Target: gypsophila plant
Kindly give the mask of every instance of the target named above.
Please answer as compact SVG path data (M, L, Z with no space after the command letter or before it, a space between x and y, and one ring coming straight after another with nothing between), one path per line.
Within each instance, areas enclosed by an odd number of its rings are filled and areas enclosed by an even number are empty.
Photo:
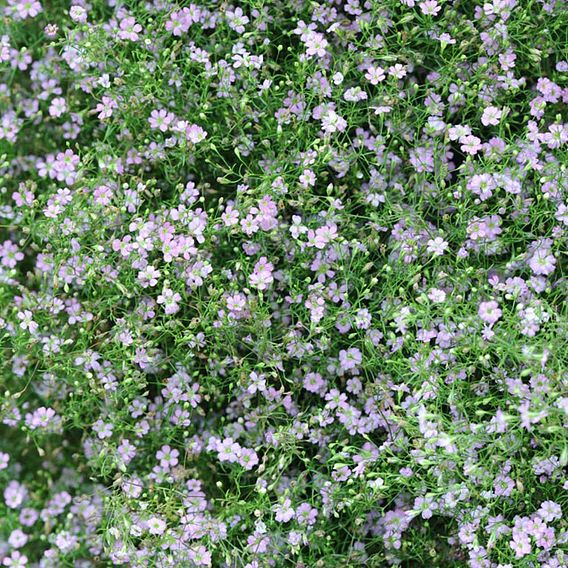
M566 263L568 219L568 10L564 0L182 0L0 0L0 565L10 567L348 568L352 567L557 568L568 567L568 331Z

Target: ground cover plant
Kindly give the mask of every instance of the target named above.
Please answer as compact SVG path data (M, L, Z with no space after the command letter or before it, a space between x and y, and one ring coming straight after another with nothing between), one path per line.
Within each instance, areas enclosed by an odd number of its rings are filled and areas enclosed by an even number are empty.
M244 2L144 0L3 0L0 4L0 565L11 567L195 566L262 568L386 567L559 568L568 566L568 375L566 303L568 16L563 0L249 0Z

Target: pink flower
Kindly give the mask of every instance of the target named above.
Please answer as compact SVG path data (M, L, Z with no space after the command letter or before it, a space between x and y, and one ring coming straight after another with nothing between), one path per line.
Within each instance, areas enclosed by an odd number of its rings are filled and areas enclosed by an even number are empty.
M384 80L386 76L385 77L384 69L379 66L370 66L367 70L365 77L371 84L376 85L380 82Z
M152 129L159 129L160 131L165 132L169 129L174 119L173 113L169 112L164 109L158 110L153 110L148 120Z
M0 264L7 267L12 268L16 267L17 263L23 259L24 255L12 241L8 240L3 243L0 247Z
M502 311L496 301L489 301L487 302L482 302L479 307L478 314L481 319L485 322L491 325L498 321L502 315Z
M328 46L328 42L322 34L316 31L308 30L304 41L307 49L306 52L307 56L310 57L316 56L320 58L324 57L326 54L326 47Z
M133 17L129 17L122 20L119 27L118 37L125 40L136 41L140 38L138 34L142 31L142 26L136 22Z
M69 11L69 14L72 20L81 23L87 22L87 12L84 7L76 5L72 5Z
M238 7L233 10L226 10L226 16L228 21L229 27L237 32L237 33L242 34L245 32L245 24L249 23L249 19L243 12L242 8Z
M48 110L50 115L55 118L60 116L65 113L67 109L67 105L65 99L62 97L57 97L52 100Z
M29 310L25 310L22 312L18 312L17 316L20 321L20 327L25 330L27 329L32 334L36 332L39 326L33 319L33 313Z
M23 568L28 566L28 560L27 556L23 555L18 551L13 551L9 556L5 556L3 560L3 565L12 568Z
M202 141L207 137L207 133L204 129L197 125L193 124L187 127L185 133L187 140L194 144L196 144Z
M448 243L444 239L440 237L436 237L436 238L429 240L427 244L427 251L431 253L435 256L442 256L448 247Z
M167 315L171 315L177 313L180 308L178 302L181 301L181 297L179 293L175 293L170 289L164 289L162 293L158 296L157 301L158 304L164 304L164 310Z
M290 521L294 517L295 513L294 509L291 506L291 499L287 498L280 504L274 505L272 508L275 514L275 519L277 522L281 522L285 523Z
M165 26L167 31L171 32L173 35L178 37L187 32L192 24L198 22L201 18L201 9L192 3L190 6L178 11L172 12L168 21L167 21Z
M515 553L517 558L521 558L525 556L531 552L532 548L530 543L527 537L523 538L519 537L510 541L511 548Z
M255 265L253 273L250 275L249 280L250 285L260 290L265 290L272 283L274 279L272 275L273 269L273 264L269 262L266 257L261 257Z
M436 0L427 0L420 3L419 6L423 14L428 15L436 16L441 9L438 5Z
M94 189L93 198L96 203L103 206L106 206L110 204L113 196L113 192L107 185L101 185Z
M27 0L18 2L15 7L15 14L19 19L32 18L36 17L42 10L42 6L39 1L33 0Z
M446 292L442 290L434 288L433 288L429 290L428 297L433 303L443 303L446 299Z
M156 286L161 275L160 271L151 265L149 265L143 270L139 271L138 276L138 280L143 288L152 287Z
M0 452L0 470L6 469L10 460L10 458L9 454L2 452Z
M119 106L116 101L110 97L106 96L102 96L102 102L97 104L95 111L99 113L97 117L101 120L108 118L113 115L113 110Z
M305 169L301 175L300 174L299 180L300 184L305 188L309 187L310 186L314 186L316 181L316 177L313 171L309 169Z
M166 529L166 523L161 519L157 517L150 517L146 522L146 526L149 533L153 535L160 535L164 533Z
M401 64L398 63L388 68L388 74L393 77L400 79L404 78L407 74L407 67Z
M253 469L259 462L258 456L256 452L252 449L245 448L241 448L238 454L238 460L241 466L248 470Z
M460 138L461 147L460 147L462 151L469 154L474 155L482 148L481 141L478 137L471 135L465 135Z
M484 126L494 125L492 126L498 125L503 113L496 107L490 106L485 108L482 115L481 121Z

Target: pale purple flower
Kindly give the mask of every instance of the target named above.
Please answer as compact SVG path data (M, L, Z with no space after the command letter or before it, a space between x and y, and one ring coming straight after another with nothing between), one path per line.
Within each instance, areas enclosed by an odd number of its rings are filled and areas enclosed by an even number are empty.
M369 99L367 93L358 86L349 88L345 91L343 97L346 101L351 102L357 102ZM345 121L345 126L347 124Z
M118 104L112 97L106 96L102 96L102 102L98 103L94 111L98 113L98 117L101 121L111 117L113 113L114 109L118 108Z
M266 389L266 378L264 374L259 374L254 371L249 374L250 382L247 388L247 392L250 394L254 394L258 392L264 392Z
M71 534L67 531L62 531L55 536L54 542L57 547L64 553L69 553L78 548L79 546L79 540L76 535Z
M312 525L316 523L318 513L316 509L312 507L309 503L302 503L297 507L296 512L296 519L300 524L307 525Z
M26 424L32 429L43 428L47 428L51 426L55 426L59 424L60 419L53 408L40 407L30 414L26 414Z
M130 463L133 460L137 453L136 447L126 439L122 439L117 449L117 452L122 462L126 465Z
M24 526L31 527L37 520L39 516L38 512L35 509L26 507L21 510L19 517L19 522Z
M400 79L404 78L407 74L407 66L398 63L388 68L388 74L393 77Z
M323 113L321 117L322 129L326 134L331 134L337 132L341 132L345 130L347 126L347 123L345 119L337 114L334 110L330 109Z
M456 41L449 33L445 32L438 37L438 42L439 40L442 45L442 46L447 45L452 45L456 43Z
M24 255L12 241L8 240L0 245L0 264L9 268L14 268L19 261L23 260Z
M43 10L42 6L40 2L36 0L12 0L8 2L12 7L14 16L18 19L34 18Z
M342 370L346 371L355 369L361 364L362 360L362 355L361 351L357 348L350 348L347 350L341 350L339 353L339 359Z
M495 333L490 326L484 326L482 330L482 338L486 341L490 341L495 335Z
M156 286L161 275L160 271L153 266L149 264L145 269L141 270L138 274L138 280L140 284L143 288L152 287Z
M178 464L179 452L177 449L172 449L169 445L165 445L156 453L156 458L160 461L160 465L164 468L170 468L175 466Z
M191 548L188 552L188 557L192 565L210 567L211 563L212 556L210 552L203 545L199 545Z
M495 479L494 486L495 495L500 496L510 496L515 486L515 484L512 478L506 475L500 475Z
M332 80L335 85L339 85L343 83L344 79L344 75L340 72L336 72L332 77Z
M560 505L553 501L549 500L542 503L537 513L544 521L548 522L552 522L558 519L562 519L562 510Z
M231 463L235 463L238 459L241 449L240 445L234 442L233 438L227 438L222 441L218 443L217 448L218 456L221 461L227 461Z
M103 439L110 438L113 432L113 425L109 423L105 423L101 418L93 424L92 428L96 432L99 439Z
M21 548L27 543L29 539L28 535L24 533L21 529L14 529L10 534L8 541L11 546L16 549Z
M304 388L310 392L315 393L322 394L325 390L327 386L326 382L323 378L320 373L311 372L306 374L303 380L303 384Z
M305 188L315 185L316 177L313 171L309 169L305 169L301 175L299 177L299 181L301 185Z
M275 514L275 521L285 523L290 521L295 515L295 510L291 507L291 499L287 498L280 504L274 505L272 509Z
M529 266L534 273L538 275L548 275L555 271L556 259L549 249L545 247L539 247L531 256L528 262Z

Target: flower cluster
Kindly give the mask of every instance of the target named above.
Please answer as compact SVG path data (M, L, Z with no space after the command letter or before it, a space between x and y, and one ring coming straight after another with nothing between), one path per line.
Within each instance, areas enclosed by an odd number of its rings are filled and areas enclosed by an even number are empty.
M324 0L220 1L6 0L0 10L0 561L1 567L267 567L444 566L478 568L567 567L568 399L566 240L568 220L566 11L561 0Z

